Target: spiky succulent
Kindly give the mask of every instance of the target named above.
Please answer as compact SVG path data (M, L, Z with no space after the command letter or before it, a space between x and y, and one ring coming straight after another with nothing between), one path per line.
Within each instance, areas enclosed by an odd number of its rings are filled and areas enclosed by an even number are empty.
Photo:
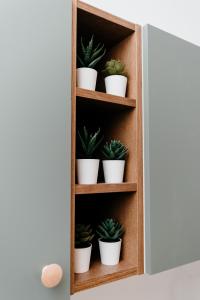
M93 229L92 228L90 224L89 225L81 224L76 224L75 231L75 247L77 248L81 248L88 247L88 246L91 242L94 237Z
M84 158L93 158L94 152L97 150L101 143L103 139L103 136L99 136L100 134L100 128L93 134L94 133L89 133L86 127L84 125L82 132L78 131L78 135L80 143L82 150L80 150L82 156L84 156Z
M101 240L105 242L115 242L119 240L122 236L124 232L124 229L122 225L115 220L111 218L108 218L104 220L99 224L97 229L96 232Z
M123 160L128 153L128 149L118 140L111 140L109 144L108 141L104 146L102 152L103 155L106 160Z
M125 70L125 64L124 64L119 60L111 59L111 60L106 62L105 66L105 70L104 68L103 73L106 75L104 76L117 75L122 75L127 77L127 74Z
M103 43L99 43L96 45L95 46L94 40L94 36L93 34L91 38L88 42L87 40L87 44L84 44L83 39L83 37L82 36L80 42L80 46L77 57L77 58L81 68L82 67L94 68L101 59L102 59L106 52L106 50Z

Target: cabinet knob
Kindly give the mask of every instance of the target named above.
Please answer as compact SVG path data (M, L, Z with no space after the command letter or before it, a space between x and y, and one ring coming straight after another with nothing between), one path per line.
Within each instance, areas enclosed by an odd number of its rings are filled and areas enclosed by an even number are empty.
M55 287L61 282L63 275L63 271L60 265L56 264L51 264L46 266L42 269L41 280L42 284L47 288L51 288Z

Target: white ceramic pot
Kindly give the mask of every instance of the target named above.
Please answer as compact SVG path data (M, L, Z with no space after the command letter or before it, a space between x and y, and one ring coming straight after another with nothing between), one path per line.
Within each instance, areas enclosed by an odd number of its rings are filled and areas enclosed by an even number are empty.
M121 247L122 240L120 238L118 242L103 242L100 238L99 240L99 247L100 251L101 263L105 265L116 265L119 263Z
M123 181L125 164L125 160L104 160L103 163L103 168L105 183L122 183Z
M75 248L74 263L74 272L77 273L83 273L88 271L90 266L90 262L92 246L90 243L90 246L86 248Z
M99 159L77 159L77 178L78 184L96 184L97 182L99 166Z
M97 71L95 69L82 67L77 69L77 87L90 90L95 90L96 86L97 76Z
M126 93L127 81L127 77L120 75L111 75L106 77L105 80L106 93L115 95L123 97L125 97Z

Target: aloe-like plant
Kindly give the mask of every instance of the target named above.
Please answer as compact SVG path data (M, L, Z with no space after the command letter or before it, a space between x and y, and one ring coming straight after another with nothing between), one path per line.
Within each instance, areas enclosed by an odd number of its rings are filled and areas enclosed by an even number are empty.
M91 242L93 240L94 236L93 230L90 224L87 225L83 224L76 224L75 231L75 247L77 248L81 248L88 247L88 246Z
M100 128L94 133L89 133L86 127L84 125L82 133L79 131L78 130L78 135L80 142L82 150L81 152L82 152L85 158L93 158L94 152L97 150L101 143L103 139L103 136L99 136L100 134Z
M103 73L106 75L104 76L117 75L122 75L127 77L127 74L125 70L125 64L124 64L119 60L112 59L108 61L107 61L105 65L105 70L104 68Z
M106 50L103 43L99 43L96 45L95 46L94 40L94 36L93 34L91 38L88 42L87 40L87 44L84 44L83 39L83 37L81 37L80 46L77 57L78 59L78 61L81 67L94 68L101 59L102 59L106 52Z
M124 160L124 159L128 153L128 149L118 140L111 140L109 144L108 141L103 147L102 153L105 159L108 160Z
M124 233L124 229L122 225L115 220L111 218L108 218L104 220L98 225L96 232L100 239L104 242L117 242L121 238Z

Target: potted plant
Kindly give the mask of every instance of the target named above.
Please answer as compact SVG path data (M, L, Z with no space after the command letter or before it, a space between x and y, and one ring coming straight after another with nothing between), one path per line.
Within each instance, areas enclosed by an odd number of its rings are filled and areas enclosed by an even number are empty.
M102 153L105 159L103 161L103 166L104 178L106 183L121 183L123 182L125 163L125 158L128 153L128 149L118 140L111 140L110 143L106 143L103 148Z
M105 265L117 265L119 262L121 247L122 240L121 238L124 232L124 227L115 220L111 218L112 219L106 219L100 223L96 231L99 237L98 242L99 240L99 244L101 263Z
M77 159L77 180L79 184L96 184L97 182L99 166L99 159L94 158L95 152L98 148L103 140L103 135L102 137L98 136L100 135L100 127L97 132L93 133L89 133L86 127L84 125L82 133L78 131L78 135L80 148L80 156L82 157Z
M103 71L106 77L105 76L105 81L106 93L115 95L123 97L125 97L126 93L127 81L127 74L125 71L125 64L123 64L120 60L110 59L112 60L106 62L105 67L105 68Z
M96 45L94 45L94 38L93 34L91 38L86 45L84 44L82 36L81 39L80 44L80 48L77 56L78 62L80 66L77 70L77 87L82 88L90 90L95 90L96 86L97 75L97 71L94 69L97 64L102 58L105 54L106 53L106 49L104 48L104 44L99 43Z
M94 237L93 231L91 227L91 225L77 224L76 223L75 232L75 244L74 269L75 273L83 273L88 271L89 270L91 254L92 246L91 242Z

